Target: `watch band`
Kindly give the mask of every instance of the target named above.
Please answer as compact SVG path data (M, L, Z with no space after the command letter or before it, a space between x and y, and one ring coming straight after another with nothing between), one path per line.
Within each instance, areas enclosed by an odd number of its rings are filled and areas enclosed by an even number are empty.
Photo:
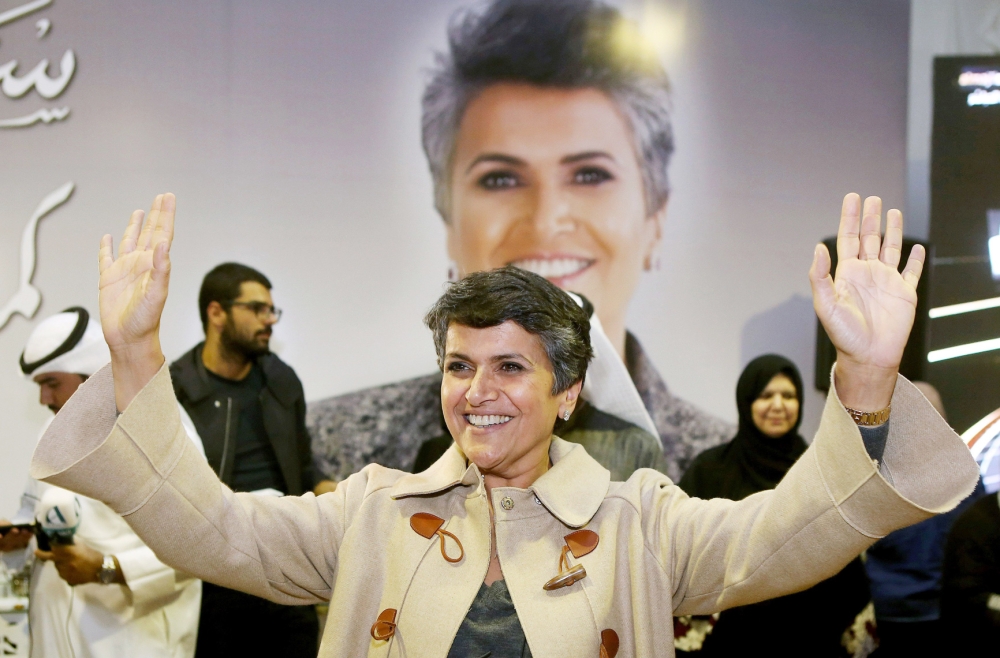
M889 419L891 410L891 405L881 410L872 412L865 412L849 408L845 406L845 408L856 424L862 426L877 426L883 424Z
M113 584L117 578L118 570L113 555L105 555L103 558L103 562L98 574L99 581L103 584Z

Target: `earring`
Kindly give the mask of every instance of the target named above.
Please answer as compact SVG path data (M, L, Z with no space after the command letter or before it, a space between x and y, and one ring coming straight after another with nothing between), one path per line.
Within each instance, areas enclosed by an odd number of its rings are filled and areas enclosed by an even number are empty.
M569 420L571 416L571 412L569 410L565 410L563 414L563 418L564 422Z
M457 264L453 261L449 261L449 265L447 271L447 280L450 282L456 282L458 279L458 269Z

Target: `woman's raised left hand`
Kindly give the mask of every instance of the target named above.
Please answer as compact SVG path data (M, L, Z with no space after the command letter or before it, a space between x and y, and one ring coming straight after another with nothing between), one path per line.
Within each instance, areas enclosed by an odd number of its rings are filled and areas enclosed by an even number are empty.
M902 356L914 321L917 301L916 289L926 255L923 246L914 246L902 272L897 271L902 249L903 221L901 211L894 209L887 213L885 239L880 234L882 202L879 197L867 197L862 208L859 195L852 193L844 198L837 242L838 263L835 279L831 274L831 257L823 244L816 246L810 276L816 313L837 350L836 384L838 395L845 406L864 411L877 411L889 405Z

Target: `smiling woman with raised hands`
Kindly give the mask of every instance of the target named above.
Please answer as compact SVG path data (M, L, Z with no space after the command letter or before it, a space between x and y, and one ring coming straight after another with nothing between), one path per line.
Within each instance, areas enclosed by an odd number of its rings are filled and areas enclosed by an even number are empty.
M507 268L471 275L450 287L427 315L443 373L442 412L455 444L429 469L415 475L371 465L322 496L267 498L229 491L185 438L157 334L160 316L167 296L175 201L170 194L157 197L148 216L133 214L115 258L110 235L101 241L100 315L112 356L112 365L89 379L56 418L33 455L32 476L109 503L166 563L217 584L288 604L331 602L320 654L326 656L673 656L671 615L706 614L804 589L836 572L879 536L953 507L972 490L979 473L966 447L913 386L896 372L913 319L923 251L917 246L899 274L902 216L890 210L885 240L880 237L880 200L849 195L844 200L839 235L837 280L831 278L829 253L818 245L810 273L816 310L839 353L831 390L816 439L775 488L737 501L691 499L659 472L643 469L619 483L581 447L552 436L552 427L576 405L591 353L588 316L554 285L534 274Z

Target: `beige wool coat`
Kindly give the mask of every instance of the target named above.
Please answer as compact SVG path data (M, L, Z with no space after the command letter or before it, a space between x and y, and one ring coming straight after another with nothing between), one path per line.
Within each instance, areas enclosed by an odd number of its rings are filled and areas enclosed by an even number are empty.
M492 490L498 556L532 654L537 658L599 657L602 630L614 630L620 641L619 656L673 656L672 615L708 613L803 589L833 574L880 536L953 507L973 489L979 472L966 447L911 384L900 377L892 401L892 420L883 464L876 465L865 450L860 433L832 390L815 441L776 489L739 501L690 499L661 473L641 469L625 482L617 482L579 446L554 438L550 452L552 468L527 489L499 488ZM107 502L167 564L212 582L287 604L331 602L320 656L399 656L444 658L486 575L490 556L490 504L479 472L453 447L425 473L409 474L372 465L342 481L335 493L273 499L234 493L222 485L182 430L168 372L164 367L117 419L110 368L90 378L60 413L33 455L32 476ZM584 565L587 577L568 587L547 592L542 585L556 574L565 535L581 527L597 533L600 542L592 552L572 562ZM435 514L464 546L464 558L452 564L441 555L438 535L427 539L411 529L410 516L421 512ZM385 609L397 609L395 633L387 640L374 640L369 629ZM448 553L459 553L449 538Z

